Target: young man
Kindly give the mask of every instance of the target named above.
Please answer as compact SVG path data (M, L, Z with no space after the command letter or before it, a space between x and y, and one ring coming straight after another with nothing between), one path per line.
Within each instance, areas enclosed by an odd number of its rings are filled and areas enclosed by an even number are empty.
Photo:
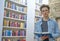
M37 41L42 41L40 40L47 41L55 41L55 40L59 35L58 24L56 23L57 22L49 18L50 8L48 5L42 5L40 8L41 13L43 16L35 25L35 32L49 32L51 35L51 37L50 37L47 35L40 36L40 38L37 34L36 36L37 40L39 37L39 40Z

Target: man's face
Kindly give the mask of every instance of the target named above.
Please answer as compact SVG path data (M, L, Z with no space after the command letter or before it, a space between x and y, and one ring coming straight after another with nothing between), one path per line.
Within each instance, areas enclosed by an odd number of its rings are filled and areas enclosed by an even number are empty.
M47 7L43 7L41 11L41 13L43 16L44 17L48 17L49 15L49 11Z

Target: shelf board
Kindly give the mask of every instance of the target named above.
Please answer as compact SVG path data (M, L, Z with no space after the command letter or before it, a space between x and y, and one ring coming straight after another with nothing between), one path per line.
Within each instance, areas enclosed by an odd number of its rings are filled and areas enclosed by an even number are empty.
M51 34L48 32L34 32L34 34Z
M4 7L4 9L8 10L9 11L16 12L14 13L22 14L26 15L26 12L19 11L9 8Z
M15 4L19 6L27 7L27 5L22 4L24 3L19 3L11 0L7 0L7 1Z
M41 18L41 16L35 15L36 18Z
M4 29L14 30L18 29L16 30L26 30L26 28L15 27L3 26Z
M26 38L26 36L2 36L2 38Z
M14 20L17 21L26 22L26 20L19 19L7 17L4 17L4 19Z

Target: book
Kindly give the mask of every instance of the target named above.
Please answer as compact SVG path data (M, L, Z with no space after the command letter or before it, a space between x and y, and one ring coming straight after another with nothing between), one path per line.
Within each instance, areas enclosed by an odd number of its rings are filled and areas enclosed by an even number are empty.
M6 15L7 11L5 9L4 11L4 15L6 18Z
M3 26L7 26L7 22L5 18L3 21Z
M51 38L53 38L51 33L47 32L39 32L35 33L38 37L47 36Z
M2 41L5 41L5 39L2 39Z
M12 31L10 30L5 30L5 36L12 36Z
M12 18L15 18L15 13L12 13Z
M12 36L16 36L16 32L14 31L12 31Z
M8 2L7 7L10 8L11 8L11 4L12 3Z
M22 22L21 21L20 26L21 29L24 28L24 23Z
M21 32L20 34L20 30L18 30L18 36L20 36Z
M18 30L15 31L16 35L17 37L18 35Z
M24 7L24 12L27 12L27 7Z
M9 17L9 13L11 12L7 11L6 13L6 17Z
M4 7L7 7L7 2L8 4L7 0L5 0L4 5Z
M10 12L9 17L12 18L12 12Z
M22 7L20 6L18 10L22 12L24 12L24 7Z
M16 6L13 2L11 8L15 10L16 10Z

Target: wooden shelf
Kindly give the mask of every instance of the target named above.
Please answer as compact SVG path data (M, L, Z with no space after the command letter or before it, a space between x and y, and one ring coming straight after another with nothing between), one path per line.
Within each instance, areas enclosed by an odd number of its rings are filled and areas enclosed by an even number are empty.
M26 30L26 28L15 27L3 26L3 29L14 30Z
M2 38L26 38L26 36L2 36Z
M23 14L26 15L26 12L19 11L9 8L4 7L5 10L11 11L19 14Z
M7 0L7 1L15 4L19 6L27 7L27 5L22 4L24 3L19 3L11 0Z
M26 22L26 20L19 19L7 17L4 17L4 19L12 20L17 21L21 22L19 21L23 22Z

